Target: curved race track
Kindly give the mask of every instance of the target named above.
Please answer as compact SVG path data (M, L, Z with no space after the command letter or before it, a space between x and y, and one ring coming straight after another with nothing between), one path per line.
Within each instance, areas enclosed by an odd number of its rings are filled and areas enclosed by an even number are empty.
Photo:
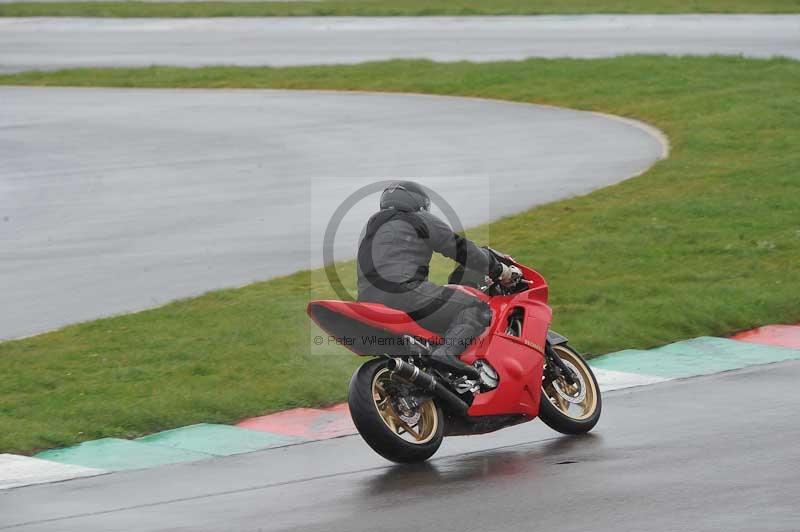
M319 234L333 208L356 186L378 178L415 176L444 193L469 225L536 204L587 191L638 173L663 155L664 146L653 131L608 117L553 108L474 100L400 95L233 91L180 91L4 88L0 90L0 279L3 296L0 337L15 336L89 317L149 305L216 286L241 283L296 269L317 261L310 235ZM800 362L789 362L605 393L603 417L594 433L582 438L559 437L537 421L478 437L448 438L434 460L417 467L390 466L354 436L215 459L0 492L0 530L243 530L310 531L451 530L666 531L748 532L756 530L796 532L800 425L788 413L797 409ZM721 50L711 30L706 43L680 41L681 29L668 38L679 51L797 55L798 32L753 26L731 36L732 46ZM362 204L345 220L339 253L348 254L370 205ZM632 49L638 30L608 35L604 54ZM34 46L18 65L63 65L69 55L41 57ZM560 36L561 55L585 45L571 34ZM0 21L0 64L9 65L4 32L9 21ZM43 36L45 47L59 40Z
M445 196L467 226L614 183L642 172L665 153L657 134L642 125L588 112L485 100L411 95L289 91L141 90L38 88L0 88L0 209L3 221L0 236L0 273L4 304L0 313L0 338L18 337L70 323L146 307L220 287L243 284L320 264L318 239L335 207L358 186L380 179L414 176ZM338 257L352 256L358 232L378 200L362 201L344 220L337 244Z
M77 321L150 306L218 287L236 285L318 264L309 235L320 235L332 208L359 183L389 177L420 177L447 196L468 225L618 181L641 171L662 155L663 146L644 130L606 117L549 108L493 102L390 95L232 91L173 91L0 88L0 185L2 277L5 304L0 315L0 339L30 334ZM488 60L543 56L601 57L625 53L729 53L760 57L775 55L800 57L800 16L609 16L589 15L568 17L501 17L189 19L0 18L0 71L91 65L299 64L348 62L399 57ZM351 255L355 234L368 210L366 204L344 223L337 256Z

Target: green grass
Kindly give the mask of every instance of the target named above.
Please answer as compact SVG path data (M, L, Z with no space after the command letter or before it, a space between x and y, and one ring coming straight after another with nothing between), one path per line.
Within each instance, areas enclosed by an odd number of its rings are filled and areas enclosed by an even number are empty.
M644 120L662 129L672 141L671 156L640 177L583 196L539 207L476 229L472 235L510 253L541 271L550 281L556 329L568 335L579 349L600 353L626 348L644 348L699 335L723 335L752 325L800 321L800 149L800 63L782 59L629 57L599 60L537 60L484 64L401 61L337 67L78 70L0 76L1 84L118 86L123 87L248 87L346 89L454 94L550 104L608 112ZM339 347L311 355L310 326L303 310L309 298L328 295L318 273L303 272L238 289L219 291L144 312L82 324L32 338L0 344L0 452L26 452L106 436L133 436L201 421L222 422L287 407L333 403L344 398L349 375L359 360ZM353 279L353 264L343 264L343 278ZM446 264L440 261L434 276L441 281Z
M420 16L443 15L516 15L610 13L800 13L800 0L497 0L331 0L316 2L192 2L186 3L106 2L22 3L0 4L0 16L80 16L103 17L214 17L237 16Z

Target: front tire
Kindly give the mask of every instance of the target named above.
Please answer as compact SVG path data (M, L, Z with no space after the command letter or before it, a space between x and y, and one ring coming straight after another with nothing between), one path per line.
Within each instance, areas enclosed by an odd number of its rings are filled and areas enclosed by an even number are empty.
M566 344L552 346L553 350L565 364L578 374L578 381L574 386L561 379L550 381L542 380L539 416L542 421L551 428L561 433L575 435L589 432L597 423L600 417L602 404L599 386L595 377L588 364L579 353Z
M391 386L392 379L397 379L388 368L388 361L384 359L374 359L359 367L352 377L349 388L348 403L352 419L361 436L372 449L388 460L399 463L411 463L424 461L434 454L442 443L445 423L442 410L433 399L428 399L421 403L410 416L399 411L395 397L386 390L386 385ZM403 385L408 386L406 382L400 381Z

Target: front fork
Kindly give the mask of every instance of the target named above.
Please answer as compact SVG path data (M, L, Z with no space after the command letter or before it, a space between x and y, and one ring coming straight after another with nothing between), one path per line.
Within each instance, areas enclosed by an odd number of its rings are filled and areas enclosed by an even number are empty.
M550 342L546 340L545 347L545 356L547 360L547 365L546 369L548 376L551 380L557 380L562 377L568 384L573 385L577 382L577 377L574 371L565 364L553 349Z

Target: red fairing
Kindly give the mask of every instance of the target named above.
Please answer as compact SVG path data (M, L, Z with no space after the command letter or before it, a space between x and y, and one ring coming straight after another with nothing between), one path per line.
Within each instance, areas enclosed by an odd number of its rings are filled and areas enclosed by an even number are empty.
M500 378L498 388L477 395L468 411L469 416L482 416L518 414L534 417L538 414L544 361L544 348L552 314L547 302L548 290L544 278L534 270L517 263L529 285L527 290L511 295L491 297L480 291L469 287L451 285L452 288L466 292L486 302L493 311L492 325L462 354L462 361L471 364L478 359L484 359L496 370ZM324 330L337 339L365 335L378 335L388 339L409 335L433 342L442 341L438 335L422 327L405 313L379 304L324 300L310 302L307 313ZM356 343L340 342L344 346L358 354L367 355L398 354L382 344L380 352L373 346ZM507 327L512 313L521 314L523 322L521 336L508 334Z
M468 412L470 416L479 416L503 414L523 414L534 417L538 414L542 373L544 364L544 347L552 313L547 305L524 296L530 292L524 292L511 296L493 297L490 302L493 313L492 325L460 358L470 365L478 359L485 359L497 372L500 378L500 386L493 390L477 395ZM523 329L521 338L506 333L508 319L512 312L523 312Z

